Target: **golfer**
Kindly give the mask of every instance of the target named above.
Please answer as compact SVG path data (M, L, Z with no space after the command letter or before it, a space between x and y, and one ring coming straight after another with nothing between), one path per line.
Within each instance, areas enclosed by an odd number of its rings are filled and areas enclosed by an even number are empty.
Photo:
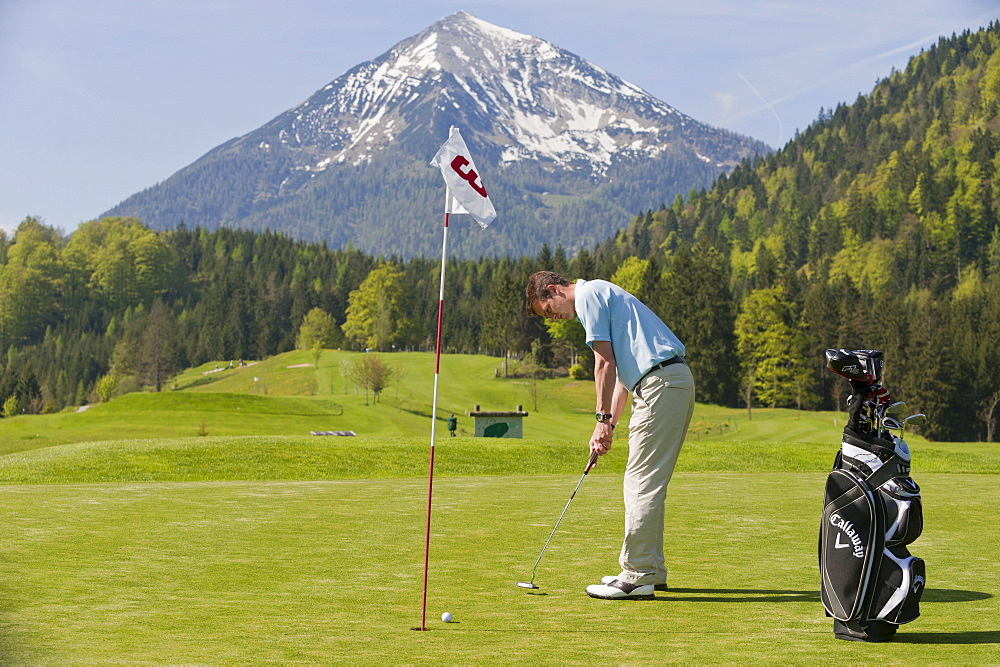
M694 408L694 380L684 360L685 347L655 313L627 291L605 280L581 280L571 283L556 272L540 271L531 276L525 291L528 311L554 321L576 317L585 328L587 344L593 349L595 359L596 425L588 447L602 456L611 449L614 432L630 392L633 397L632 415L628 427L628 459L624 477L625 535L619 562L621 573L603 577L602 583L588 586L586 592L592 597L610 599L650 599L656 590L666 590L667 572L663 553L664 506L667 489Z

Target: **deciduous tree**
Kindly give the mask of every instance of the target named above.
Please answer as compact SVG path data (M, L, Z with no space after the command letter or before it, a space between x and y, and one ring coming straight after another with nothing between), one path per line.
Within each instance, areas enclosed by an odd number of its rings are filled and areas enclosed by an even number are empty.
M340 330L332 316L321 308L315 307L304 316L300 325L296 342L297 349L308 350L318 346L322 348L330 348L335 346L339 337Z
M350 373L352 380L365 388L365 401L368 405L368 391L371 390L373 397L373 403L378 403L380 395L385 388L400 374L400 369L383 363L379 356L373 353L365 353L350 365Z
M786 300L784 288L775 287L752 291L744 303L736 320L737 347L743 371L742 375L749 412L755 397L761 402L772 407L799 405L808 391L806 370L809 361L806 357L806 341L794 320L791 303Z
M403 273L394 263L384 263L369 274L357 289L350 293L346 320L343 326L344 335L357 341L367 348L378 350L389 350L392 345L403 343L406 339L412 325L406 315L404 300L406 295L406 288L403 278Z
M149 306L155 296L164 293L173 277L176 255L161 236L146 227L136 218L106 218L81 224L71 238L65 249L65 256L72 269L92 287L98 289L112 308L123 308L141 303Z

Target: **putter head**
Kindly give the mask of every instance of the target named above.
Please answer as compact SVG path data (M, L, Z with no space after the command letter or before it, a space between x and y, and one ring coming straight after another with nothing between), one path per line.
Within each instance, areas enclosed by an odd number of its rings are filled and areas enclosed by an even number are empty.
M529 582L517 582L517 586L522 588L531 589L539 589L539 586L533 584Z

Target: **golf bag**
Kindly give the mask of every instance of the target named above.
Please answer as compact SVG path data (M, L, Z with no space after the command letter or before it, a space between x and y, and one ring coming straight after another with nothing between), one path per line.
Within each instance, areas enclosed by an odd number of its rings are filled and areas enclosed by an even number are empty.
M850 417L843 433L842 445L827 479L819 539L819 562L821 574L821 599L828 615L834 618L834 633L837 638L860 641L886 641L892 639L899 625L912 621L919 616L919 601L925 585L924 561L909 554L907 547L922 533L923 519L919 487L910 477L910 453L905 441L882 428L881 408L889 398L875 382L881 379L881 353L876 351L827 350L827 361L830 369L850 378L854 392L849 402ZM846 356L853 356L862 369L854 378L840 371Z

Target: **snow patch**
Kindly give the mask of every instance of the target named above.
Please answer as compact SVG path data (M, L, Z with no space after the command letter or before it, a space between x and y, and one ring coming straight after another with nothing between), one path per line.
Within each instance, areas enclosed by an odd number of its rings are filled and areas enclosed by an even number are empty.
M549 160L559 164L590 163L596 172L605 171L617 154L658 155L669 145L669 135L691 119L632 84L542 39L490 24L463 11L443 20L438 27L397 45L381 58L361 65L336 80L292 112L292 122L277 134L281 144L299 143L292 150L307 149L309 156L298 161L302 170L319 172L334 164L364 164L378 151L413 129L405 109L421 102L423 95L436 95L434 107L453 115L452 109L490 119L486 134L495 133L503 164L523 160ZM447 78L455 82L450 88L441 85ZM708 157L698 154L699 159L712 164ZM259 148L271 148L266 140Z
M465 12L460 12L462 18L475 25L476 28L483 33L501 41L523 42L538 39L529 35L495 25Z

